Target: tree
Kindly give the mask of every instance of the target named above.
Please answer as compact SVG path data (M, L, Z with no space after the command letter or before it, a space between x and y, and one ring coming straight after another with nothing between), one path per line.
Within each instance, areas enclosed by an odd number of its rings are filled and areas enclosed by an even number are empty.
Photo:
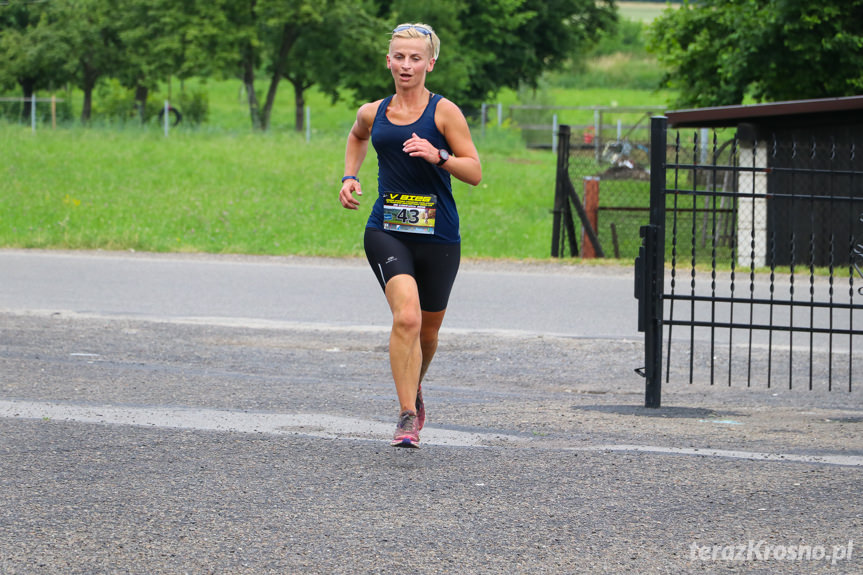
M859 93L863 87L863 0L822 0L815 2L804 0L701 0L696 3L687 0L681 8L668 10L650 26L648 47L668 70L664 83L680 92L676 105L683 108L741 104L747 95L758 101L772 101L847 96Z
M23 97L29 99L22 108L24 115L30 115L30 98L38 89L51 89L62 85L69 76L68 54L69 46L63 37L58 34L58 28L52 24L49 12L51 7L46 4L36 4L22 0L11 0L6 4L0 5L0 79L0 83L9 84L17 84L21 89Z
M344 65L363 70L365 74L349 73L345 75L345 86L352 89L360 101L375 99L392 89L391 79L382 72L388 30L398 23L422 21L433 26L441 39L442 48L439 60L428 80L430 88L459 103L468 113L472 113L504 87L516 89L523 83L534 86L544 72L560 66L575 52L587 50L602 30L612 27L616 17L613 0L439 0L433 3L419 5L409 0L379 3L377 10L378 16L389 24L377 41L380 47L372 69L349 57Z
M253 129L259 129L261 125L259 105L255 88L255 72L260 65L261 59L260 41L258 37L257 14L257 0L245 0L232 3L227 6L228 19L234 23L236 28L232 43L236 54L235 60L226 63L225 68L228 74L240 76L245 91L250 113L251 124Z
M303 25L283 29L272 35L272 24L283 20L270 20L270 36L261 35L263 47L269 46L270 94L276 84L274 73L279 68L294 87L296 128L303 129L304 92L315 85L334 99L349 97L357 102L375 99L392 90L392 81L384 66L389 32L397 23L423 21L435 27L444 48L434 74L429 77L429 87L459 102L468 112L477 110L486 99L503 87L518 88L521 83L535 84L542 72L561 64L575 51L582 50L615 21L613 0L451 0L419 4L411 0L382 1L368 0L321 0L315 3L291 2L293 14L304 14ZM261 116L265 130L270 108L266 104ZM286 53L284 38L293 40Z
M117 3L113 0L54 0L50 8L50 19L57 30L57 34L69 49L67 64L72 79L83 92L83 101L81 115L81 122L88 122L91 117L93 92L99 79L115 70L119 62L120 41L115 16Z
M237 34L236 48L238 57L239 70L247 95L253 128L267 130L280 81L290 73L301 88L300 93L311 85L309 81L308 64L303 60L301 51L293 51L306 37L319 31L327 13L339 0L247 0L234 4L235 20L242 31ZM255 74L261 65L266 66L269 82L264 104L260 107L255 87ZM325 38L316 46L317 50L327 51L329 47Z
M89 96L99 79L110 75L135 92L135 98L142 113L150 90L174 75L183 78L229 73L243 79L253 127L267 130L280 81L285 78L294 86L296 127L302 129L305 92L315 85L335 99L348 97L360 102L379 97L392 89L391 77L383 71L388 33L396 23L424 21L437 28L444 49L428 86L460 103L469 114L503 87L517 88L523 83L534 86L542 73L563 63L575 51L584 50L614 19L614 0L437 0L433 4L404 0L56 0L34 3L30 0L10 0L8 5L0 4L0 77L14 78L29 95L37 84L57 84L72 76L85 93L84 119L89 118ZM269 81L263 105L259 105L254 78L263 70Z
M117 25L122 48L121 63L113 74L126 86L135 89L137 102L142 114L150 91L160 83L175 75L181 79L193 77L206 77L225 67L227 60L235 56L234 45L239 34L228 7L235 3L229 0L116 0L119 4Z
M381 76L380 71L383 67L382 37L381 30L387 30L387 24L373 15L374 9L370 3L360 3L350 0L331 0L320 21L305 27L293 48L284 73L286 79L293 85L295 97L295 125L297 131L303 130L304 121L305 92L315 85L335 101L341 97L343 88L353 81L361 83Z

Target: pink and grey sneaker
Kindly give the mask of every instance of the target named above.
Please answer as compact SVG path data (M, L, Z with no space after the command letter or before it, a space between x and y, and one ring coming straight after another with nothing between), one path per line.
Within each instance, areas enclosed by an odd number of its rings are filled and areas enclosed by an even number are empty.
M416 405L416 410L418 425L418 430L422 430L424 426L425 421L426 417L426 413L424 404L422 394L421 384L419 384L417 392Z
M393 438L391 445L396 447L419 448L419 429L417 412L412 410L405 410L400 413L399 420Z

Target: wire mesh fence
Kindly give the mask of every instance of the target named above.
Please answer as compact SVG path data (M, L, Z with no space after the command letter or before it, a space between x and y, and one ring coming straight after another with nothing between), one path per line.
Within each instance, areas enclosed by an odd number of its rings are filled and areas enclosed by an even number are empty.
M597 124L561 125L557 130L559 145L558 180L568 180L576 200L584 204L587 219L593 228L601 251L590 243L584 222L578 222L569 255L594 258L599 250L606 257L632 260L637 256L641 243L639 228L648 222L650 186L649 152L650 130L649 115L653 108L600 110L592 109L596 114ZM564 209L565 205L558 200L555 209ZM562 239L556 236L555 243Z

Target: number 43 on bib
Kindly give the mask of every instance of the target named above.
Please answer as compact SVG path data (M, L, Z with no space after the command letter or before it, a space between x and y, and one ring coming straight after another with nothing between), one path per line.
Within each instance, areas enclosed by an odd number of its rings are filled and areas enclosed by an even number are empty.
M384 218L383 225L385 230L423 234L434 234L436 207L436 195L420 195L385 192L384 197Z

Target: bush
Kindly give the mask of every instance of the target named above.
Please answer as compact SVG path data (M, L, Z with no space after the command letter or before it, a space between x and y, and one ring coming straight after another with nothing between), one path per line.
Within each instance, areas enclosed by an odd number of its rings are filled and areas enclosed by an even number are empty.
M134 91L123 86L115 79L109 79L99 83L93 101L92 118L105 119L112 121L119 121L123 123L137 117L134 95Z
M208 95L204 90L198 89L184 90L181 91L179 99L176 106L182 114L183 121L193 125L199 125L207 122L209 112L209 102Z
M109 79L99 85L93 106L93 117L105 119L114 122L140 121L140 116L135 97L134 90L122 86L117 79ZM206 122L209 114L209 101L207 93L201 89L196 88L189 90L182 90L176 100L169 100L162 92L152 91L148 96L144 112L144 122L146 123L158 118L164 107L164 103L167 98L170 104L182 113L182 121L195 126Z

